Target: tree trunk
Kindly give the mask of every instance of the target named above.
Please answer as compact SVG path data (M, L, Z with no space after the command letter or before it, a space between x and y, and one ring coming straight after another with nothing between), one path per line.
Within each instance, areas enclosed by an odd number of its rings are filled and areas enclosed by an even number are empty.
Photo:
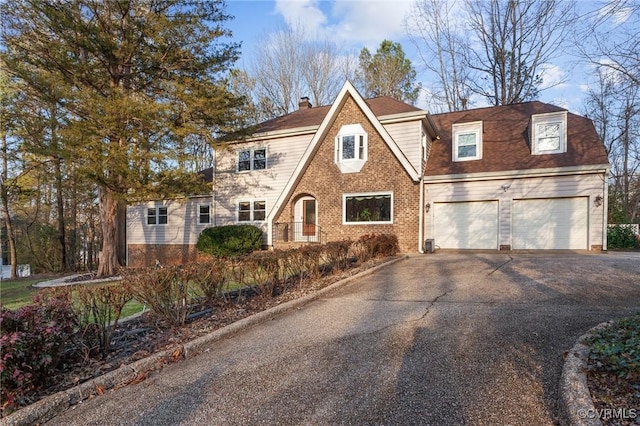
M117 251L117 241L119 232L118 211L119 201L117 195L111 190L107 188L100 188L99 192L101 220L102 226L102 250L99 257L99 263L97 276L102 277L115 275L119 266Z
M69 267L67 253L66 233L65 220L64 197L62 185L63 185L62 166L62 160L59 158L55 158L56 188L56 205L57 213L56 211L58 232L58 239L60 248L61 262L61 268L68 271Z
M13 279L17 278L17 263L16 242L11 219L8 206L8 196L6 188L2 185L1 195L2 201L3 215L5 220L5 224L7 232L8 246L9 251L10 271L10 278Z
M126 219L127 209L126 202L118 199L117 213L118 231L117 235L116 248L116 252L118 263L123 266L126 265Z
M7 137L5 132L2 133L2 174L0 184L0 196L2 204L2 215L5 220L5 225L7 232L10 266L10 278L13 279L17 278L17 262L16 243L9 208L9 196L6 184L8 177L7 143Z

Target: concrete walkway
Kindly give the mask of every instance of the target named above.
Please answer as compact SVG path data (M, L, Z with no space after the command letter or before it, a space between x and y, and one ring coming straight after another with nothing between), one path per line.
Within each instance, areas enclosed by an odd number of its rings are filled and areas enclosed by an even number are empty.
M563 355L587 329L604 321L631 315L640 308L640 253L516 255L492 254L438 254L413 257L386 267L298 310L291 311L213 344L202 355L171 365L139 384L128 386L84 402L50 421L47 425L65 425L338 424L480 424L543 425L557 422L558 385L563 365Z

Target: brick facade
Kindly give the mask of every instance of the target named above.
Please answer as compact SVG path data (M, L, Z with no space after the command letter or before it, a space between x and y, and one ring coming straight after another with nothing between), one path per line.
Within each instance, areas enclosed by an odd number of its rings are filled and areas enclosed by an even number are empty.
M154 266L157 260L163 265L179 265L194 261L198 259L198 252L195 245L190 245L164 244L160 245L128 244L128 267L133 268L147 267Z
M355 101L349 96L323 140L319 141L315 154L310 159L298 182L294 187L274 222L294 222L294 203L303 196L313 196L317 201L317 223L326 236L325 241L334 241L344 239L356 239L362 235L376 233L391 233L397 235L401 252L416 252L418 248L419 196L419 182L414 182ZM343 194L362 192L393 192L393 223L378 225L343 225ZM335 139L342 125L360 124L368 134L368 160L358 173L342 173L335 163ZM273 246L278 247L277 240Z

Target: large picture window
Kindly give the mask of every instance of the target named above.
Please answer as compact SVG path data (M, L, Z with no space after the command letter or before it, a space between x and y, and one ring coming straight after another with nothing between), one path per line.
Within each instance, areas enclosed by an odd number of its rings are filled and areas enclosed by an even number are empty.
M266 148L256 148L243 150L238 151L237 171L242 172L242 171L261 170L266 169L267 164L266 155Z
M392 193L363 193L361 194L345 194L343 197L343 222L346 224L387 224L393 222L393 198Z
M147 213L147 225L166 225L168 221L168 211L166 206L160 206L148 208Z

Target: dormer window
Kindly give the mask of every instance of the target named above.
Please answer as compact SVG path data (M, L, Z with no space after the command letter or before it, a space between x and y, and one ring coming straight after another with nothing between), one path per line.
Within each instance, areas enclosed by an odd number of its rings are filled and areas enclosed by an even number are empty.
M342 125L342 127L336 138L335 155L335 162L343 173L348 173L359 172L366 161L368 157L368 135L360 124Z
M537 155L563 153L566 152L566 112L543 114L532 116L531 123L531 132L532 154Z
M237 172L256 170L261 170L266 169L266 148L252 148L238 151Z
M460 124L454 124L452 129L453 143L453 161L462 161L477 160L482 158L482 121L477 122Z

